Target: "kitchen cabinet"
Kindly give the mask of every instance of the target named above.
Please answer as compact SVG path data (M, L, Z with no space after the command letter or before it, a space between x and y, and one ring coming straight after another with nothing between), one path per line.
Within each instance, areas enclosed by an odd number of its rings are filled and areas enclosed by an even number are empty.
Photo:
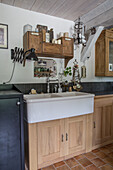
M86 139L85 141L86 135L86 116L81 116L79 117L75 117L66 119L66 130L65 134L66 136L66 140L68 144L67 145L67 154L71 154L75 153L79 151L85 151L86 147L85 145L86 143Z
M95 76L113 76L113 31L109 30L104 30L99 37L95 45Z
M69 60L73 58L74 52L74 47L73 49L74 43L73 38L68 38L64 37L58 38L61 39L61 44L57 44L51 43L43 42L42 33L32 32L33 31L29 31L25 33L23 37L23 47L25 51L30 50L28 49L34 48L36 51L37 56L48 57L57 58L61 58L65 59L65 67L66 67Z
M105 95L107 96L99 96L95 97L94 109L93 124L94 122L93 133L93 146L94 148L98 148L99 147L113 142L113 96L109 95L110 96Z
M24 144L23 125L23 101L22 94L14 91L0 91L0 170L24 170Z
M40 168L44 167L56 162L69 158L76 155L90 151L91 151L92 147L91 145L92 143L92 118L92 114L88 114L90 115L86 115L68 118L55 120L28 124L28 128L29 144L28 149L29 147L29 170L36 170ZM90 130L89 132L89 128L90 126Z

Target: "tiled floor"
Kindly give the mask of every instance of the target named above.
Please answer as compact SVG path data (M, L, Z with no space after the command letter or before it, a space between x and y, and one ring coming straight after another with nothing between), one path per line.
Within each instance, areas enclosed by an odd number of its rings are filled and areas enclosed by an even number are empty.
M84 154L76 156L70 159L59 162L52 165L51 166L40 169L41 170L113 170L113 144L109 144L111 145L108 145L104 147L94 150L91 152Z

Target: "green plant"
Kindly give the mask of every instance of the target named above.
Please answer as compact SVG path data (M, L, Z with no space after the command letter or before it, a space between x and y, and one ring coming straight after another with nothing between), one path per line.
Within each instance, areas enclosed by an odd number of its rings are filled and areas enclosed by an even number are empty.
M67 75L71 76L72 75L71 68L72 67L68 67L64 70L64 74L65 78Z

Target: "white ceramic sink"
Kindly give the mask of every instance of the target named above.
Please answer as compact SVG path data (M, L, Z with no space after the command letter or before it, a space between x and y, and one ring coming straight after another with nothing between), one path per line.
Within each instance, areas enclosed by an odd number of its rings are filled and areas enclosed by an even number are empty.
M58 119L76 116L92 113L93 113L94 100L94 96L95 95L86 93L78 92L65 92L61 93L43 94L28 95L24 95L24 98L26 105L27 112L26 117L28 123L33 123L45 121Z

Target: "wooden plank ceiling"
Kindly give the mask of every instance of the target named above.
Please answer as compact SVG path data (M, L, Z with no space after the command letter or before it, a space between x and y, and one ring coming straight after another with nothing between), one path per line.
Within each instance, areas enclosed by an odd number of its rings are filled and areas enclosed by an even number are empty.
M80 16L82 16L86 14L98 6L106 1L107 0L0 0L1 3L7 4L9 5L18 7L26 9L37 12L45 14L62 18L74 21L75 20Z

